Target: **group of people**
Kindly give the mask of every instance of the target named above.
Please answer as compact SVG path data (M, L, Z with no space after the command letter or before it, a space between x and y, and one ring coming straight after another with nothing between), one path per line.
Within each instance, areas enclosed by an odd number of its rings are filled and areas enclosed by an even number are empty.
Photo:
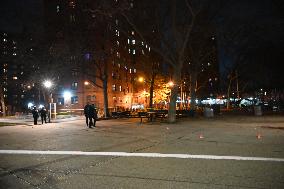
M37 122L40 115L41 119L42 125L44 122L47 123L47 120L48 112L45 107L42 107L38 112L38 109L36 107L35 105L33 109L32 108L32 113L34 121L34 125L37 125Z
M93 126L94 127L96 127L97 112L95 107L94 104L87 103L87 104L84 108L84 114L86 118L86 126L90 128Z

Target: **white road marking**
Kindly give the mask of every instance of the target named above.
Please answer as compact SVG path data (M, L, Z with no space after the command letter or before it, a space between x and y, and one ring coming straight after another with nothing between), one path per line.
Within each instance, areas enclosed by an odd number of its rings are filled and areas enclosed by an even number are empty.
M0 154L13 154L34 155L71 155L92 156L110 156L131 157L141 157L162 158L171 158L192 159L199 159L220 160L231 160L252 161L265 161L280 162L284 162L284 158L276 158L254 157L232 156L225 156L207 155L203 155L181 154L173 154L151 153L139 153L117 152L94 152L72 151L46 151L26 150L0 150Z

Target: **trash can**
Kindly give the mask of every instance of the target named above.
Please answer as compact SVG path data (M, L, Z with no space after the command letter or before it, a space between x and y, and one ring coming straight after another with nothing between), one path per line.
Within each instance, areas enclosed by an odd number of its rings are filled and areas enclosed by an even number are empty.
M257 105L259 106L254 106L254 115L257 116L261 116L262 115L262 111L261 106Z
M214 113L213 109L209 108L210 107L205 107L204 112L204 116L210 118L210 117L214 117Z

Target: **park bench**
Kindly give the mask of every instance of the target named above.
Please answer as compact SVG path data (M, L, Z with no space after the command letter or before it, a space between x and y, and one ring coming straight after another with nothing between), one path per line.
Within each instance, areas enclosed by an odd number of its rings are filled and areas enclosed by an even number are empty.
M142 120L143 118L147 118L149 120L150 117L148 113L146 112L138 112L138 118L142 119L141 120L140 119L140 123L142 123Z
M162 120L167 117L168 114L168 110L156 110L155 113L155 119L158 118Z
M112 117L115 118L130 118L131 116L131 112L129 111L124 111L120 112L112 112Z

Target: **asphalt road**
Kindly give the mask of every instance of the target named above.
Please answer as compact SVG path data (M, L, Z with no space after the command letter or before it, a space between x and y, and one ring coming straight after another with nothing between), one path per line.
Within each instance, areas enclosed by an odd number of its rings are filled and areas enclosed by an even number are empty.
M175 124L160 123L156 122L139 124L139 119L123 119L98 121L96 128L89 129L85 127L83 119L33 126L10 126L0 128L0 183L0 189L17 188L29 189L38 188L42 189L51 188L57 189L100 188L185 188L262 188L284 189L284 117L250 117L238 116L236 117L221 117L212 119L198 118L182 120ZM24 150L47 152L60 152L62 155L46 154L7 154L4 150ZM128 157L109 155L83 155L83 152L127 152ZM204 155L193 158L163 157L159 154ZM250 160L236 160L240 157L254 157ZM154 157L144 157L152 153L160 153ZM130 156L135 153L142 154L142 157ZM71 151L75 151L76 155L64 154ZM232 159L222 159L223 157ZM216 157L220 159L212 159Z

